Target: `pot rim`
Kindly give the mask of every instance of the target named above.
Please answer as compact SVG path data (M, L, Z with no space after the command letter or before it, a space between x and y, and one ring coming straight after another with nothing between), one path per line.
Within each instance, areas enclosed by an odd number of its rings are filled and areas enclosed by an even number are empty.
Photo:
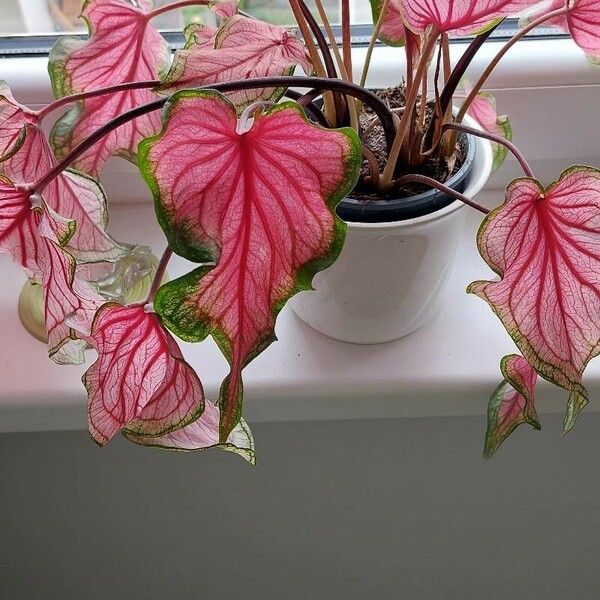
M468 196L474 196L481 191L487 182L493 170L493 155L491 143L487 140L476 136L470 136L475 145L475 155L472 163L472 171L463 193ZM444 207L431 213L416 218L393 221L372 223L353 221L344 221L349 229L375 231L382 230L408 228L430 223L445 218L451 214L467 206L459 200L455 201ZM470 127L481 129L479 125L466 115L465 120Z

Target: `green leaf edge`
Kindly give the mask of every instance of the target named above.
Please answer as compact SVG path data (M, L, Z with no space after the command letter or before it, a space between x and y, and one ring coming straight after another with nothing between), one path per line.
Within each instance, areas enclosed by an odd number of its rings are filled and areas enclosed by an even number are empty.
M382 0L369 0L371 6L372 18L374 27L376 25L380 15L381 9ZM379 34L378 38L381 42L388 46L393 47L404 47L406 44L406 40L404 39L400 41L387 38ZM406 27L406 25L402 24Z

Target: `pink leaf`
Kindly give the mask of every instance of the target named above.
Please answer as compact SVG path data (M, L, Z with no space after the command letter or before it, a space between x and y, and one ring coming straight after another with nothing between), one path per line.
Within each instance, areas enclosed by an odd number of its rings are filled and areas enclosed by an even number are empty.
M34 124L38 121L35 113L15 100L10 89L5 82L0 81L0 161L4 161L14 154L22 146L25 135L25 127L29 124Z
M301 109L294 103L284 103L256 115L251 129L239 134L235 108L225 97L213 91L183 91L176 94L165 110L163 132L140 145L141 170L154 192L159 219L174 251L195 262L212 263L162 287L155 300L155 307L170 329L185 340L199 341L212 333L231 365L231 371L221 390L222 423L221 439L225 441L240 417L242 392L241 373L244 366L274 340L274 324L277 313L288 298L300 290L309 289L313 274L331 264L342 247L345 227L334 215L335 204L354 187L360 162L360 143L352 130L327 130L308 124Z
M89 0L84 4L83 15L88 23L90 36L86 41L73 38L61 38L50 52L49 67L55 96L59 97L78 92L89 91L124 82L156 80L168 64L168 51L166 43L160 34L150 23L145 9L149 3L139 8L121 0ZM57 156L62 157L92 132L116 116L156 98L151 90L141 89L127 91L85 100L59 120L53 130L52 140ZM73 167L96 176L110 156L115 154L135 161L139 140L159 130L160 116L152 113L129 122L108 135L76 161Z
M204 406L204 396L201 383L195 372L185 361L175 340L162 326L158 317L154 314L146 312L143 306L124 306L109 303L104 305L95 316L89 341L98 352L98 359L85 374L83 380L89 396L89 406L88 417L90 434L98 444L103 445L124 427L141 436L160 436L187 425L202 413Z
M391 46L404 46L406 39L406 30L402 18L400 5L402 0L388 0L387 8L384 16L379 34L379 39L384 43ZM374 25L378 22L384 0L370 0Z
M171 69L164 81L163 89L170 93L175 89L196 87L216 82L271 76L291 75L298 64L309 74L312 70L304 45L288 29L238 15L226 21L217 33L212 48L205 34L197 42L197 29L189 30L190 36L184 49L176 53ZM270 88L231 92L227 95L240 110L259 99L268 100L278 99L284 92L284 88Z
M415 33L422 34L432 25L437 32L446 32L458 35L472 34L486 29L503 17L518 13L526 8L534 5L540 0L401 0L401 10L403 14L405 24Z
M585 51L593 62L600 62L600 13L598 0L570 0L570 11L565 15L548 20L545 25L554 25L569 33L577 45ZM541 8L527 17L526 22L531 22L544 15L566 7L566 0L552 0L549 4L545 3Z
M545 189L536 180L525 178L516 180L508 186L505 203L487 216L478 233L478 245L481 254L490 267L500 275L501 282L478 281L469 285L469 291L486 300L503 323L524 356L540 375L571 393L564 425L566 432L572 427L579 413L588 401L588 393L581 380L586 365L600 350L600 171L589 167L572 167L561 175L560 179Z
M496 389L490 400L488 408L488 423L485 442L484 456L489 459L498 449L503 442L519 425L526 423L537 429L541 429L535 407L535 389L537 378L537 373L523 357L513 354L503 358L501 362L501 369L505 379Z
M252 464L255 464L254 444L251 432L243 419L236 426L229 435L225 443L219 443L219 427L220 417L218 408L213 403L207 402L203 413L198 419L182 428L161 436L154 437L138 435L129 428L123 432L124 436L131 441L141 445L179 451L195 451L216 448L238 454Z
M498 116L496 108L496 100L494 96L487 92L480 92L472 102L468 110L468 114L480 125L483 130L491 134L502 137L509 141L512 141L512 127L510 121L506 115ZM494 163L493 161L493 169L496 170L502 165L508 153L508 149L503 145L496 143L492 143ZM464 89L454 97L465 99L470 93L473 88L471 83L466 80L463 83Z

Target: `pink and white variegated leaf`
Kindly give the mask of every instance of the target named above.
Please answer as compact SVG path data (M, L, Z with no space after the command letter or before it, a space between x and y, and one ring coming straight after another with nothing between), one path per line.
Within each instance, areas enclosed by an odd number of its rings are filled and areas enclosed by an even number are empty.
M296 38L291 30L239 15L236 15L226 21L217 33L212 48L209 40L203 35L197 44L197 29L193 29L184 49L176 52L170 72L161 87L162 91L170 93L177 89L196 87L217 82L246 79L257 77L291 75L299 64L306 73L311 73L312 69L306 50L300 40ZM277 100L284 92L285 88L259 88L259 89L234 91L227 94L236 107L240 110L258 100Z
M400 7L405 25L417 34L422 34L431 26L439 33L444 32L459 36L484 31L506 16L516 14L538 3L540 0L401 0Z
M17 102L13 96L9 86L4 82L0 80L0 161L4 161L17 152L24 142L25 136L25 129L28 124L34 124L38 121L35 112Z
M83 382L89 395L88 418L89 430L92 437L99 445L105 445L120 429L127 428L142 436L162 436L186 425L197 418L204 410L204 395L202 385L196 373L184 359L176 342L169 332L164 328L156 314L147 312L143 306L137 305L125 306L108 302L102 306L95 316L89 341L98 353L98 358L84 375Z
M588 56L594 62L600 62L600 8L597 0L570 0L570 11L566 14L547 21L545 25L553 25L569 33L575 42ZM548 3L544 3L538 10L529 15L523 24L530 22L550 12L565 8L567 0L553 0Z
M275 317L289 297L301 290L309 289L314 274L333 263L343 245L345 226L334 214L335 205L351 190L357 178L360 161L360 144L353 130L327 130L309 124L297 104L283 103L256 114L250 130L239 133L235 105L214 90L179 91L166 106L162 133L140 144L141 169L154 194L158 217L173 251L195 262L211 263L161 287L153 304L167 326L182 339L199 342L211 333L230 363L230 373L221 388L221 441L225 441L241 416L242 392L241 372L245 365L273 341Z
M215 14L221 18L226 19L232 17L238 13L238 4L237 0L214 0L209 3L209 7Z
M387 45L394 46L404 46L406 42L406 29L402 17L400 6L402 0L388 0L388 2L383 19L379 34L379 39ZM384 0L370 0L374 25L379 21Z
M512 128L511 123L507 115L497 115L496 99L490 92L480 92L472 102L468 110L468 115L472 117L481 127L485 131L489 133L503 138L512 142ZM493 158L493 170L497 170L503 163L508 153L508 149L504 145L492 142ZM473 88L472 83L466 80L463 83L463 88L454 98L461 99L465 99L470 93Z
M236 425L224 443L219 443L219 430L220 416L218 407L206 401L204 411L199 418L184 427L160 436L149 436L137 433L129 426L123 431L123 435L129 440L140 445L178 451L197 451L215 448L231 452L240 455L251 464L255 464L254 442L250 429L243 419Z
M115 261L128 252L128 246L117 242L107 233L108 216L104 191L96 180L86 175L69 169L65 171L50 183L43 191L44 200L50 208L63 217L76 222L77 227L69 243L69 250L77 260L82 262ZM25 122L22 140L18 148L0 163L0 171L12 181L18 184L32 183L38 180L55 166L56 160L45 136L36 119L30 120L27 115L27 109L21 108L21 120Z
M49 58L49 69L55 96L60 97L74 93L94 90L125 82L157 80L168 66L168 50L166 42L150 22L148 9L152 3L144 2L138 7L122 0L86 0L82 14L89 27L89 40L62 37L53 48ZM150 89L137 89L85 99L58 121L52 131L52 143L57 156L61 157L96 130L116 116L157 98ZM117 155L135 161L139 140L160 130L160 117L155 112L126 123L106 136L74 163L73 168L97 176L110 156Z
M525 423L538 430L541 429L535 406L535 388L537 380L537 373L523 357L513 354L504 357L501 362L501 370L505 380L497 387L489 401L487 430L485 438L484 457L489 458L498 450L501 445L518 426Z
M565 171L557 182L545 189L538 181L529 178L517 179L508 186L505 203L487 215L478 234L478 246L483 259L501 277L500 281L476 281L467 290L486 300L504 325L525 358L541 376L570 392L564 431L570 430L580 412L588 402L588 393L582 382L582 376L587 363L600 352L600 169L577 166Z
M73 257L53 239L55 228L46 215L41 221L38 230L39 255L37 260L42 276L42 282L44 293L44 312L48 341L49 356L59 364L81 364L85 361L84 352L87 344L85 337L75 331L69 321L69 317L77 314L80 322L86 320L91 322L93 316L104 301L89 284L76 277L76 263Z

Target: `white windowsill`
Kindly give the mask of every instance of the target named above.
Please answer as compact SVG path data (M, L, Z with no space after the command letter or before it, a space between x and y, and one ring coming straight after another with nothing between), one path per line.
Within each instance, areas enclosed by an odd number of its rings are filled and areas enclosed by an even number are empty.
M245 370L246 412L248 422L418 416L483 415L490 394L500 379L498 364L503 355L516 351L513 343L484 302L463 292L470 281L487 277L491 274L475 250L475 231L481 216L472 212L462 241L445 308L432 323L405 339L377 346L357 346L333 341L315 332L284 308L276 327L279 339ZM570 41L527 41L511 51L489 85L497 94L500 111L510 113L517 143L525 150L541 180L557 179L562 169L573 163L600 164L600 120L596 119L600 90L600 68L592 67ZM79 378L85 368L56 366L47 358L44 346L28 336L17 319L17 298L24 278L5 256L0 256L0 320L3 342L0 348L0 432L82 429L86 426L84 390ZM150 244L158 254L165 246L164 238L155 221L149 195L132 165L114 159L102 178L110 197L112 230L116 238ZM6 79L20 100L36 106L51 98L43 59L16 58L0 60L0 78ZM197 369L210 399L214 399L228 365L209 339L200 345L184 345L187 358ZM392 61L399 51L387 48L376 50L372 85L391 84L401 69ZM563 412L567 394L543 382L539 391L540 412ZM502 202L501 189L517 171L510 161L493 180L483 198L491 206ZM589 366L585 377L592 399L600 393L600 360ZM186 263L176 261L170 272L172 277L184 272ZM486 55L499 46L491 43ZM476 62L474 72L481 69L482 61ZM454 45L453 52L460 52L460 45ZM587 410L597 410L594 401Z

